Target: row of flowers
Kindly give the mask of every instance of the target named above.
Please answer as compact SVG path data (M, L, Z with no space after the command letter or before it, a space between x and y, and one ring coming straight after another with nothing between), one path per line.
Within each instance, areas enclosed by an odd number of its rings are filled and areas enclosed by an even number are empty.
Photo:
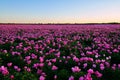
M120 78L119 74L120 72L120 26L118 25L0 25L1 30L0 31L0 79L5 80L114 80L112 79L117 80Z

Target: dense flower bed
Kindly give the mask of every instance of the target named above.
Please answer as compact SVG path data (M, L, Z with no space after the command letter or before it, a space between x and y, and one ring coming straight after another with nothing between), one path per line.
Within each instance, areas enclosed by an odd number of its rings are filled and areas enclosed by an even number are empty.
M0 25L0 80L119 80L120 78L120 25Z

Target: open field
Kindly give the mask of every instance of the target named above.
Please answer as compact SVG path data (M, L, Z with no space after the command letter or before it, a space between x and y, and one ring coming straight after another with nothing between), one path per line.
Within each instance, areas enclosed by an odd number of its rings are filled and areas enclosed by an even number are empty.
M0 24L0 80L119 80L120 78L120 24L109 24L79 25L40 25L38 24L34 25L12 24L7 25L3 24Z

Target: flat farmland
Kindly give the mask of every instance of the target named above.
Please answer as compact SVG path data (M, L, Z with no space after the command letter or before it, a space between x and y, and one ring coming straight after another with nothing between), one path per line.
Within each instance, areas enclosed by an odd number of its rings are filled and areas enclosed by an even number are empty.
M26 24L0 24L0 80L119 80L120 78L120 24L79 24L81 25L75 24L63 24L65 25L57 24L52 24L48 25L42 24L43 25L37 24L30 24L32 25Z

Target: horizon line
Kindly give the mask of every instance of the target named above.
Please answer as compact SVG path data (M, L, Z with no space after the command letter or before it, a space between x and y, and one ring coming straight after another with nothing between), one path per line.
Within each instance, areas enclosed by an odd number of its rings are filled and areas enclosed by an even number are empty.
M24 24L22 25L26 24L30 25L28 24L39 24L43 25L47 24L51 25L50 24L52 25L53 24L64 24L62 25L67 24L120 24L120 22L92 22L94 23L89 22L87 23L0 23L1 24Z

